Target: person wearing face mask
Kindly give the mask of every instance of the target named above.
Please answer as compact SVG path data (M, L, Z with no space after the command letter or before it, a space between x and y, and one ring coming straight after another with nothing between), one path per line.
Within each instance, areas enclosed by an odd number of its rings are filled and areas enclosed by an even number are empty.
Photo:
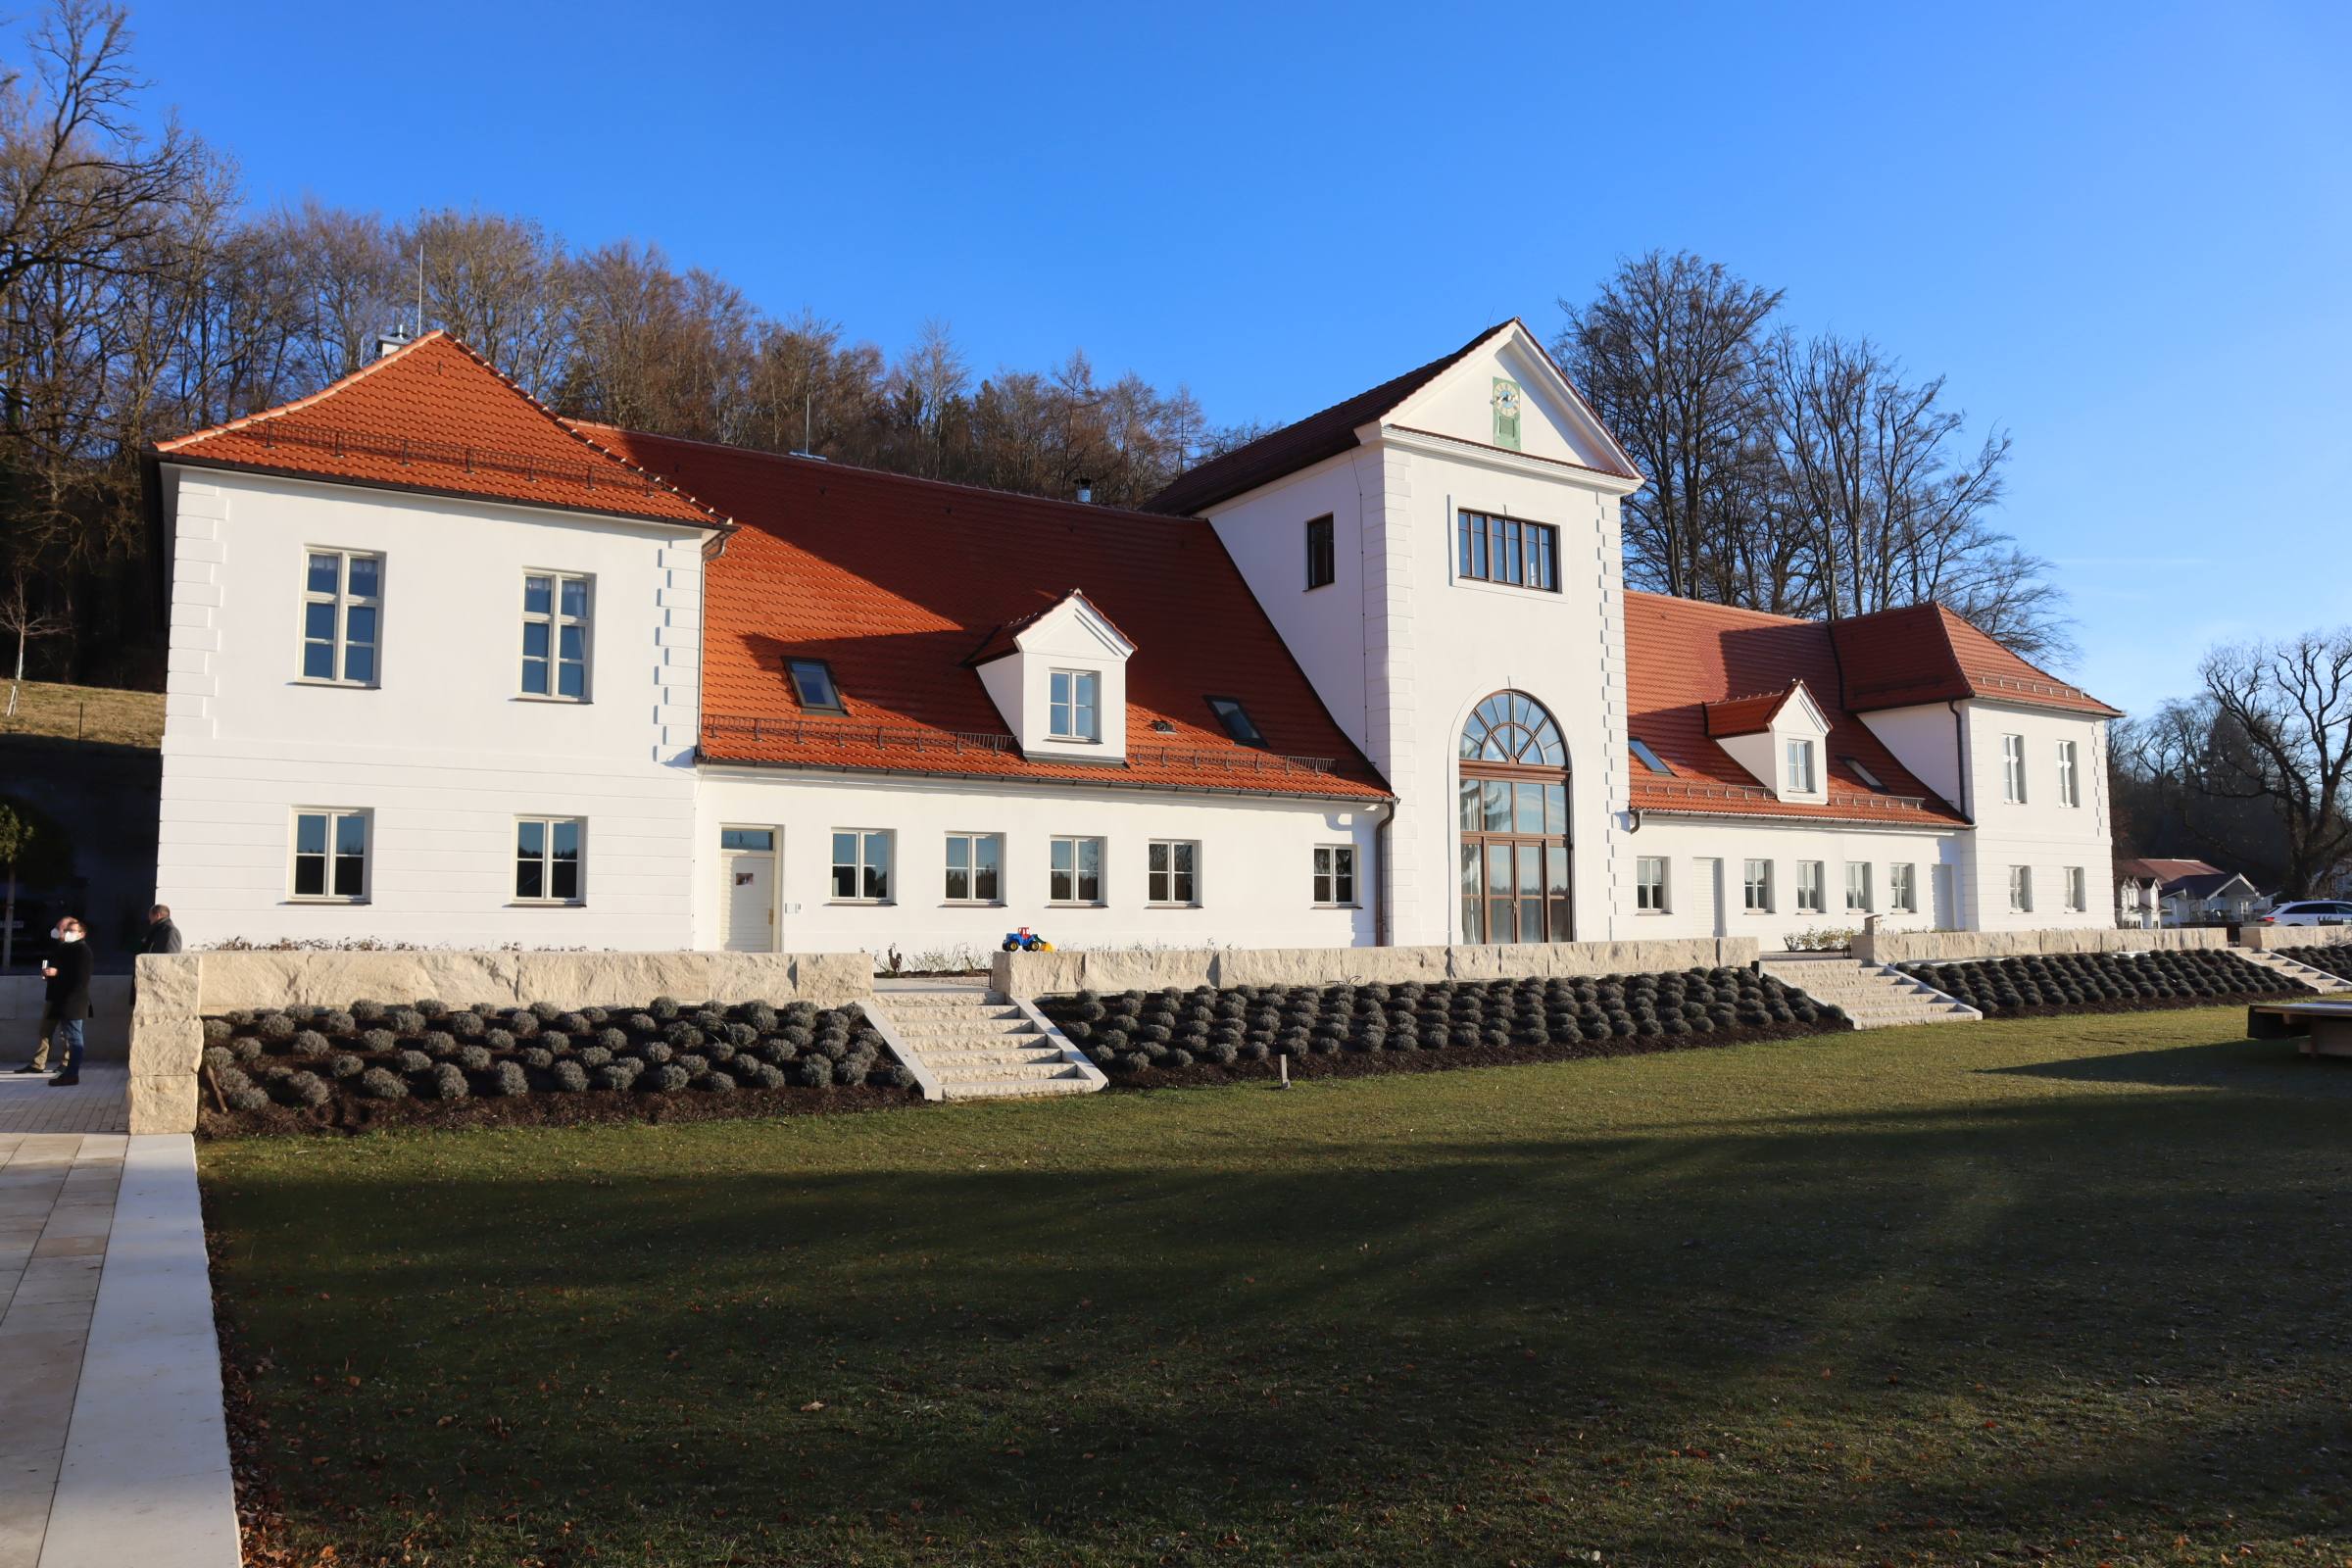
M61 1072L50 1081L52 1088L77 1085L84 1050L84 1020L91 1015L90 981L92 962L81 921L70 915L61 920L55 932L57 944L41 969L46 983L44 1023L54 1020L47 1032L48 1042L54 1044L62 1057ZM42 1057L35 1055L35 1070Z

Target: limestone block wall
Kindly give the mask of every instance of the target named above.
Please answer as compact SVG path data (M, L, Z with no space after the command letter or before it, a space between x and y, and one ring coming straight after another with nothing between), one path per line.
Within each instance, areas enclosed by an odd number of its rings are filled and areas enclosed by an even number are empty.
M131 977L119 975L94 976L91 984L93 1016L85 1022L85 1054L90 1059L122 1060L126 1053L130 1019ZM35 975L0 977L0 1065L11 1066L33 1051L42 1011L45 982Z
M391 952L298 951L294 952L214 952L137 958L136 1001L128 1033L130 1131L135 1134L191 1131L195 1125L203 1016L232 1009L299 1005L343 1005L361 1000L404 1003L435 997L454 1005L517 1006L544 1001L567 1006L640 1004L663 994L685 1001L806 1001L829 1007L871 996L871 960L866 954L583 953L395 951Z
M2264 926L2248 925L2242 928L2239 945L2259 952L2297 947L2334 946L2352 944L2352 927L2336 926L2313 927Z
M1693 967L1745 966L1758 960L1757 939L1713 937L1622 942L1374 948L1102 951L997 954L992 964L992 987L1015 999L1067 994L1080 990L1112 991L1211 987L1465 981L1675 971Z
M2224 927L2136 930L2071 928L1979 931L1866 931L1856 936L1851 946L1852 956L1863 963L1893 964L1904 962L1961 960L2045 955L2223 949L2229 946Z

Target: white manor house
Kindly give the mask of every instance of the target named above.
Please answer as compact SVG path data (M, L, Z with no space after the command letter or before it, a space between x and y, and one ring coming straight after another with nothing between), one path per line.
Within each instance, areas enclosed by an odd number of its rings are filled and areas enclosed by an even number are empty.
M153 475L172 575L158 891L196 942L366 941L470 948L898 950L909 960L994 950L1007 929L1030 925L1062 947L1325 947L1756 935L1884 923L1967 929L2112 924L2104 706L1933 604L1820 624L1628 591L1621 580L1620 504L1642 480L1530 332L1514 319L1443 358L1187 472L1140 512L1019 496L565 420L538 405L449 335L429 333L310 398L159 446Z

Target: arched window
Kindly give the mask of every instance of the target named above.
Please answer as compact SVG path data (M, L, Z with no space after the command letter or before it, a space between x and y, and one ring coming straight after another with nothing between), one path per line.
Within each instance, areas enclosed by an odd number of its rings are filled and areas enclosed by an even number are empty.
M1461 893L1464 940L1473 943L1571 941L1573 922L1566 751L1555 722L1543 706L1523 693L1505 690L1480 702L1465 725L1458 746Z

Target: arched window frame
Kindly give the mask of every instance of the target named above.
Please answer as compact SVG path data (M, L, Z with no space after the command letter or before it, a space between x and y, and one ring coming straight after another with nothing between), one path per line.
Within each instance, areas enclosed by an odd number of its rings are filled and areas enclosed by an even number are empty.
M1474 706L1457 739L1458 889L1462 903L1462 931L1465 942L1559 942L1573 939L1572 852L1569 825L1569 767L1566 748L1555 719L1540 702L1523 692L1504 689Z

